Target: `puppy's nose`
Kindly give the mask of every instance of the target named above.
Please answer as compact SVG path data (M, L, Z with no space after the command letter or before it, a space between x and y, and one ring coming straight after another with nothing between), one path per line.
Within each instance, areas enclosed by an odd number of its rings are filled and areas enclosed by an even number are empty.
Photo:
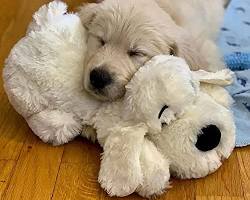
M107 85L111 84L112 80L111 76L108 71L102 68L95 68L97 69L93 69L90 73L90 82L93 87L97 89L102 89L106 87Z
M221 138L221 132L217 126L213 125L209 125L201 129L201 134L198 135L197 141L195 145L197 149L204 152L209 151L215 148L219 145Z

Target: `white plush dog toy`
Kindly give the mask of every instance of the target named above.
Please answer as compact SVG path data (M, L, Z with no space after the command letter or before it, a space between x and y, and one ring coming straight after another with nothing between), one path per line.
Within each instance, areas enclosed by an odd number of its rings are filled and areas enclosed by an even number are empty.
M97 131L97 138L104 150L99 176L99 180L103 188L107 190L110 195L124 196L136 191L143 196L148 197L155 194L159 194L169 185L170 172L182 178L202 177L216 170L221 165L221 159L229 156L234 146L234 125L229 108L230 104L230 99L225 90L219 86L228 85L232 79L230 73L226 70L215 73L201 71L191 72L184 60L170 56L157 56L138 71L131 81L127 86L127 92L124 99L113 103L101 103L87 94L82 87L83 64L86 38L84 29L78 16L74 14L66 14L66 4L57 1L44 6L36 13L25 37L18 42L8 57L4 71L4 85L10 101L15 108L27 121L32 130L45 142L50 142L56 145L65 143L81 133L84 125L90 125L95 127ZM82 133L87 137L88 133Z
M10 101L16 110L24 117L35 134L41 138L44 142L49 142L58 145L66 143L81 133L83 121L89 121L96 112L96 110L99 106L99 102L90 96L83 90L82 83L84 55L86 48L86 38L85 31L78 16L74 14L66 14L67 10L67 5L59 1L55 1L47 5L42 7L33 15L33 20L28 29L26 36L19 41L12 50L6 62L3 74L5 89Z
M107 190L110 195L124 196L136 191L141 195L147 197L161 193L169 184L169 166L171 174L183 178L197 178L205 176L219 168L222 159L228 158L234 148L235 138L235 131L234 122L230 110L231 99L226 90L221 87L230 84L232 80L231 70L223 70L215 73L202 71L191 72L189 67L183 59L171 56L156 56L137 72L126 87L127 91L124 99L116 102L103 104L92 121L92 125L96 128L98 141L104 149L99 176L99 180L103 188Z
M142 121L149 126L148 139L153 141L159 151L163 153L165 158L169 159L171 174L183 178L197 178L205 176L214 171L220 166L222 160L229 157L235 145L235 125L230 108L232 100L226 90L222 87L232 83L232 72L227 69L216 72L195 71L191 72L187 64L183 59L170 56L156 56L137 72L127 87L125 104L127 105L126 110L132 116L133 120ZM160 134L153 134L158 132Z

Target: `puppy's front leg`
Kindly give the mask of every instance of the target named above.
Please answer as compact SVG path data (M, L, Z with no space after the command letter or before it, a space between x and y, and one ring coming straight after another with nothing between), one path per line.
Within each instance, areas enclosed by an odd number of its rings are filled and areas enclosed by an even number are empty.
M130 127L116 128L114 132L108 137L103 147L104 151L102 158L99 175L99 181L102 187L108 192L110 196L126 196L134 192L139 185L142 184L143 178L140 161L140 155L146 131L142 124Z

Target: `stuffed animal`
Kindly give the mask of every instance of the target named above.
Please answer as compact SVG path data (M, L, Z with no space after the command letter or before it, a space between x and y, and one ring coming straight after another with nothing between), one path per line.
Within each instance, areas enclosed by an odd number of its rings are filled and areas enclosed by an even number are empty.
M221 163L220 159L228 157L233 147L234 141L234 125L229 108L230 104L229 98L224 89L218 86L229 84L231 74L227 71L212 73L202 71L191 72L185 62L179 58L164 56L156 57L139 70L127 86L127 92L125 98L115 102L103 103L90 96L83 90L82 83L83 66L86 40L85 31L77 15L66 13L67 6L61 2L55 1L43 7L35 14L25 37L18 42L9 55L4 70L4 86L10 101L14 107L26 120L33 131L37 135L45 142L49 142L57 145L66 143L81 133L86 137L90 136L87 131L82 133L85 125L94 126L97 130L97 138L104 150L99 176L99 181L104 189L111 195L124 196L136 191L141 195L147 197L156 194L160 194L169 184L170 171L182 178L200 177L208 174L217 169ZM204 82L200 88L198 82Z
M116 102L103 104L90 124L96 128L98 141L104 149L99 176L99 181L101 185L110 195L123 196L130 194L136 191L142 196L147 197L161 193L169 184L169 176L168 165L171 174L183 178L197 178L205 176L219 168L221 161L229 156L234 147L235 139L235 131L234 122L230 110L231 98L221 86L229 85L232 81L232 74L230 70L223 70L215 73L202 71L190 71L189 67L183 59L171 56L156 56L138 71L126 87L125 98Z
M12 50L6 62L3 74L5 90L11 103L20 115L24 117L32 130L38 136L45 142L49 142L55 145L65 144L81 133L83 127L84 121L89 121L100 105L100 102L88 95L83 88L82 83L84 57L86 48L86 36L85 31L78 16L74 14L67 14L67 5L59 1L54 1L47 5L43 6L34 14L33 19L28 29L26 36L19 41Z
M135 119L139 121L150 122L154 121L153 125L147 124L152 128L147 134L149 140L153 141L157 148L169 161L171 175L175 175L181 178L197 178L205 176L213 172L218 169L224 159L229 157L235 145L235 126L230 107L233 101L227 92L223 87L232 83L232 72L227 69L213 73L200 70L191 72L187 64L182 59L169 56L156 56L137 72L127 87L126 99L127 99L125 110ZM160 134L152 134L156 131L161 129Z

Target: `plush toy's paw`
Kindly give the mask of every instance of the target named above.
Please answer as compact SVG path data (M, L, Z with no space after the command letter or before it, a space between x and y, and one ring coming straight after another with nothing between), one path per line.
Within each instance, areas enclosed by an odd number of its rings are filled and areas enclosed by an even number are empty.
M169 171L169 163L167 159L160 153L152 142L146 139L145 139L140 159L142 168L143 176L143 182L137 189L138 194L144 197L148 198L159 195L163 193L165 189L169 187L170 172Z
M101 186L110 196L114 196L123 197L132 194L136 189L142 182L142 176L143 178L141 171L137 169L135 169L139 167L132 168L134 167L133 165L129 167L132 169L130 170L124 166L105 168L101 166L101 169L100 169L98 181L100 182Z
M102 158L99 175L99 181L102 187L107 191L110 196L126 196L134 192L141 183L142 185L143 177L140 160L141 148L142 147L146 130L144 125L139 124L139 125L128 127L118 127L111 131L120 131L119 135L116 133L111 135L107 138L106 142L103 147L104 151Z
M71 113L67 113L62 111L56 110L45 110L41 112L30 117L27 121L29 125L36 135L41 138L44 142L52 143L54 145L60 145L68 142L78 135L80 135L79 134L81 130L81 124L74 119L74 115Z
M150 197L161 195L166 189L170 187L169 178L170 180L170 173L168 168L167 167L163 169L158 169L149 175L145 176L143 180L143 184L137 188L137 191L140 196L148 198L152 198ZM166 166L168 166L167 164Z
M142 184L143 178L143 177L140 164L139 159L133 159L127 160L130 159L125 156L124 158L122 155L122 149L121 149L117 151L119 153L113 152L109 155L111 156L106 156L104 155L101 163L98 181L101 185L102 188L105 189L110 196L116 196L121 197L129 195L133 193L140 184ZM115 157L114 154L118 154ZM121 156L118 155L120 154Z

